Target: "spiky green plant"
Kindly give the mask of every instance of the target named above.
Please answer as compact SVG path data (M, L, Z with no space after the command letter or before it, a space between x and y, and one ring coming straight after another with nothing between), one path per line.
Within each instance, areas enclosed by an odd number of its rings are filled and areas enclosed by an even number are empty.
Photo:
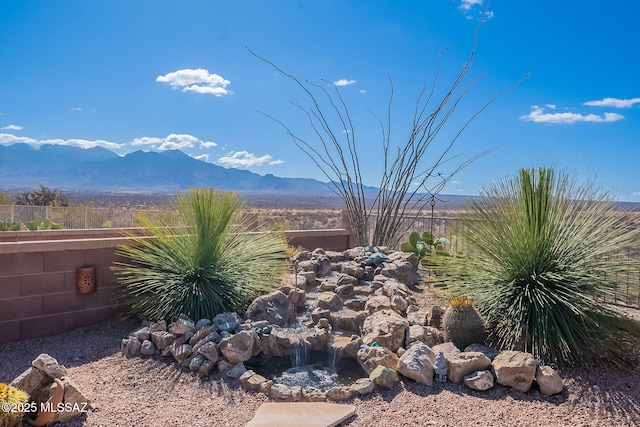
M603 302L602 295L615 295L617 274L629 268L628 260L611 255L621 250L639 245L638 230L631 229L625 219L625 212L615 209L613 198L589 184L579 186L565 174L557 173L551 168L521 169L517 178L506 179L485 192L480 198L469 202L463 237L472 247L471 256L465 257L465 264L457 272L460 280L449 283L448 288L454 295L468 295L475 299L477 308L492 327L493 337L501 348L526 350L548 363L589 366L602 359L624 364L627 349L625 345L631 334L638 336L638 325L609 309Z
M194 319L211 318L219 313L229 311L243 311L252 299L277 287L286 270L286 240L283 233L252 233L242 214L243 201L236 193L197 188L177 196L175 203L175 213L148 218L139 218L140 223L146 230L146 236L129 235L132 243L120 247L116 253L127 258L130 262L116 262L112 269L122 287L119 299L131 313L145 319L171 321L183 313Z

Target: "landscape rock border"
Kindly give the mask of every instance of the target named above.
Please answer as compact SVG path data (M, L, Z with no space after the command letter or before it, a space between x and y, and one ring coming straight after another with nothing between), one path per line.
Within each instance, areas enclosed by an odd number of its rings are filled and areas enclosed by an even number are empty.
M427 310L417 306L413 290L422 280L418 270L419 262L415 254L393 251L386 248L358 247L342 252L326 251L320 248L313 251L301 251L290 259L295 271L286 277L279 289L258 298L249 306L244 319L236 313L222 313L211 319L192 320L183 315L171 323L146 321L121 342L121 353L127 357L160 355L173 358L180 367L208 377L216 368L230 378L237 378L245 390L264 393L274 400L300 402L342 401L373 392L376 387L392 388L403 378L431 386L434 380L434 366L437 356L442 352L447 364L447 379L478 391L490 389L497 383L519 392L527 392L536 382L542 394L551 395L560 393L564 387L561 377L549 366L540 365L530 353L511 351L500 352L481 343L473 344L462 351L450 342L443 343L440 321L444 308L434 305ZM245 367L244 363L256 356L287 356L301 343L309 349L339 352L342 357L355 358L369 376L359 380L350 386L338 386L327 390L279 384ZM286 325L296 325L295 334L289 331Z

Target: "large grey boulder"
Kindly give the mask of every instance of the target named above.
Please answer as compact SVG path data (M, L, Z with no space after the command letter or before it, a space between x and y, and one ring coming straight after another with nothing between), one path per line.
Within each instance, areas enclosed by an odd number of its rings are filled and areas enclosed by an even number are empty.
M447 363L447 376L450 381L454 383L462 383L465 376L477 371L486 370L491 367L491 361L485 354L478 352L462 352L458 353L453 353L445 354L445 358Z
M535 377L537 366L536 360L532 354L518 351L503 351L495 357L492 363L492 368L498 383L522 392L529 391Z
M362 329L365 320L369 314L367 311L357 311L349 309L341 309L343 310L335 311L330 313L331 322L334 328L338 330L359 333Z
M466 386L474 390L483 391L490 389L494 386L494 377L492 373L488 370L480 370L482 371L477 371L465 376L464 377L463 381Z
M376 342L381 346L386 347L395 352L403 345L406 330L409 326L408 321L393 310L382 310L372 314L364 320L363 327L363 339L364 343L369 344Z
M417 342L408 348L400 358L397 367L397 371L406 377L414 380L419 383L427 385L432 385L434 374L434 367L431 359L436 356L428 346L421 342Z
M256 332L252 330L242 331L236 334L222 340L219 345L219 349L222 354L230 363L235 364L248 360L253 356L258 354L261 350L259 338Z
M282 292L278 290L262 296L255 299L248 307L245 317L250 320L255 321L265 320L272 324L283 326L288 321L295 312L294 306L289 298Z
M367 374L370 374L376 367L381 366L387 367L395 370L399 362L398 356L393 352L387 348L383 347L372 347L368 346L359 350L357 353L357 361Z
M563 388L564 388L562 379L554 369L546 365L542 365L537 368L535 379L540 389L540 392L544 394L550 396L562 392Z

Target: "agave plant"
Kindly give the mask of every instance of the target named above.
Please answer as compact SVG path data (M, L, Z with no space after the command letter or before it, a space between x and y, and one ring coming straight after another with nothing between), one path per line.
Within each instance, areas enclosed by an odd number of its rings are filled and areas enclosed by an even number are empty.
M463 279L449 283L448 288L454 295L468 295L474 298L480 312L492 327L493 337L500 348L528 350L543 361L561 366L574 365L591 365L602 359L624 364L627 349L624 344L630 336L638 334L638 326L607 307L601 297L615 295L617 275L629 268L629 261L613 254L639 245L638 230L632 230L625 219L625 212L615 209L613 198L589 185L578 185L565 174L560 174L549 168L522 169L516 178L506 179L485 192L480 198L470 201L465 219L466 229L462 235L473 249L458 273Z
M215 191L211 189L193 189L176 197L174 212L151 219L143 217L138 219L146 231L144 236L129 235L131 243L120 247L116 253L126 258L129 262L116 262L112 269L122 287L118 298L131 313L145 319L158 320L173 320L183 313L194 319L211 318L219 313L229 311L243 311L252 299L277 287L286 270L285 254L286 240L283 233L251 233L247 220L242 215L243 200L232 192Z

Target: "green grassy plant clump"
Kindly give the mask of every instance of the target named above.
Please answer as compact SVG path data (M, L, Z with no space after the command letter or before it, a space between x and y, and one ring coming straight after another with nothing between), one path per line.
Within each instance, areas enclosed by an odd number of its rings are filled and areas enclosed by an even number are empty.
M117 253L130 261L116 262L112 269L122 287L119 298L130 313L144 319L172 321L183 313L194 319L212 318L217 314L228 311L243 312L250 302L258 296L277 287L286 271L286 240L282 232L262 233L251 233L248 222L242 213L243 200L234 193L197 188L178 196L175 202L175 212L152 218L139 217L140 225L146 229L146 236L129 235L132 243L120 247Z
M576 365L591 366L603 360L623 365L628 359L628 345L638 334L638 323L612 312L603 302L602 296L612 297L618 290L616 279L631 266L629 260L615 256L616 252L639 246L638 231L629 226L624 212L614 208L613 198L589 185L577 185L564 174L560 174L549 168L522 169L517 177L504 180L485 192L480 198L470 201L462 236L471 246L471 250L458 270L449 272L458 278L447 285L452 295L467 295L474 298L478 309L490 326L494 343L504 349L527 350L545 362L563 366Z

